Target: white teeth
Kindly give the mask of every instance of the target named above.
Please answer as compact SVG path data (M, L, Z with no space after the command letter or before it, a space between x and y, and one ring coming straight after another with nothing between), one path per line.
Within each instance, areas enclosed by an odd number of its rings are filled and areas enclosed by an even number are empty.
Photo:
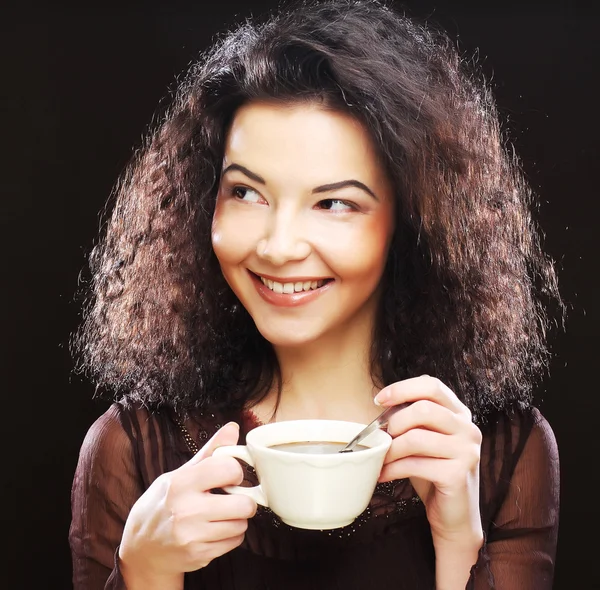
M299 292L313 290L319 288L324 285L325 280L283 283L282 283L261 277L259 277L264 285L276 293L283 294L281 293L290 294L295 292Z

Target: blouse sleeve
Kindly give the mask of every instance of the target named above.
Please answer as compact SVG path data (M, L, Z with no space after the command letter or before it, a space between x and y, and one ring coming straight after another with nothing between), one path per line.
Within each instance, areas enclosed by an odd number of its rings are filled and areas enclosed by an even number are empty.
M125 585L118 568L117 550L121 539L125 522L131 508L142 492L142 485L134 457L131 441L121 424L116 406L113 406L91 426L82 444L73 482L71 498L72 517L69 535L73 566L73 590L125 590Z
M480 554L478 562L473 569L468 588L474 590L500 589L505 590L552 590L559 515L559 457L555 438L549 423L535 410L533 424L511 473L500 467L496 468L496 486L502 490L502 499L490 516L486 534L486 542ZM507 436L502 441L505 452L507 445L519 445L517 436Z

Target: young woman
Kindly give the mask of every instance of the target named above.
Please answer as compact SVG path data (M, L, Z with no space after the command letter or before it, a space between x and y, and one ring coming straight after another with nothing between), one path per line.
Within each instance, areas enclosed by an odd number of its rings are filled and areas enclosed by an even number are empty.
M172 107L121 180L111 219L91 258L93 282L84 322L74 342L84 370L116 403L88 430L73 483L71 539L75 589L366 589L551 589L558 520L558 456L552 429L532 403L532 390L546 363L544 294L561 304L551 263L542 251L528 211L530 192L504 142L491 95L443 36L375 2L333 0L284 11L261 24L245 24L225 37L187 73ZM368 423L386 406L413 402L393 416L387 429L394 438L370 506L350 527L314 532L292 528L245 496L220 494L223 486L256 481L255 473L231 458L210 456L217 446L235 444L259 423L305 418L340 419Z

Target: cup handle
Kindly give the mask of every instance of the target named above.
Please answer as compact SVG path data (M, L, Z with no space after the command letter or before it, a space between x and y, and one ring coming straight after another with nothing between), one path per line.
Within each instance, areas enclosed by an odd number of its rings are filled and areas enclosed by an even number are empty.
M213 451L213 456L230 456L241 460L254 467L254 462L246 446L242 445L219 446ZM222 489L228 493L245 495L250 497L263 506L268 507L267 499L260 485L252 487L234 486L224 486Z

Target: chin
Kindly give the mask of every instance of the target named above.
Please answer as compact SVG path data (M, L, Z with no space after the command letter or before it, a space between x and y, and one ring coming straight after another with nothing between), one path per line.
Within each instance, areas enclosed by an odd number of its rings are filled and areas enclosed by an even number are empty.
M299 330L293 327L282 328L278 328L256 325L262 336L275 347L290 348L298 347L309 344L316 341L321 335L320 331Z

